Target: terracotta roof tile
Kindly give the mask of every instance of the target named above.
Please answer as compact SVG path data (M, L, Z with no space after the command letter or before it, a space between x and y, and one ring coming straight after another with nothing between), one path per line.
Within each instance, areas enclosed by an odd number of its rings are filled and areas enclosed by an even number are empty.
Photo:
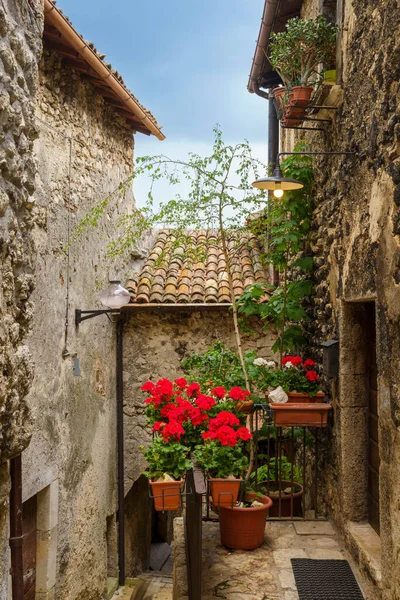
M165 229L158 233L156 241L140 273L127 282L127 287L130 292L132 303L186 304L191 303L208 304L231 303L226 263L217 231L192 231L187 233L184 239L177 240L176 235ZM249 233L232 232L228 239L228 247L232 254L231 272L236 297L240 295L246 286L256 283L268 283L268 276L261 263L262 246L257 238Z

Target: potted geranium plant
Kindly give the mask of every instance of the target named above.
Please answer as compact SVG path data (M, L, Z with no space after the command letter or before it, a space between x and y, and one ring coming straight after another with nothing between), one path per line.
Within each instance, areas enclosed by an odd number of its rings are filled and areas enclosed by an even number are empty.
M146 449L142 448L146 460L148 464L147 469L144 473L149 479L156 511L173 510L177 510L180 505L181 490L183 483L183 477L186 471L192 467L192 463L188 456L190 448L178 442L165 441L162 437L156 437L150 445Z
M227 506L234 506L237 501L243 474L248 465L248 459L244 452L244 445L252 436L249 430L241 424L239 418L229 411L222 411L209 421L208 430L202 433L203 443L196 446L194 456L197 462L204 470L208 477L213 503L216 507Z
M241 415L238 404L248 400L247 392L238 387L232 388L229 392L221 386L208 388L204 394L198 382L189 383L185 378L179 378L172 381L164 378L154 383L148 380L141 389L149 394L145 400L147 421L156 437L144 455L149 464L148 470L144 473L149 477L151 487L168 480L169 488L173 487L177 477L182 478L183 472L193 465L188 456L196 448L196 457L205 470L218 475L218 479L230 478L242 473L248 462L248 458L243 455L244 443L252 437L249 431L243 424L245 417ZM167 491L157 494L153 493L156 509L166 509L165 498ZM206 458L211 446L217 446L211 452L210 458ZM240 484L240 480L233 501L237 502L237 494ZM201 459L204 450L204 460ZM160 501L156 502L157 495Z
M314 19L302 20L298 17L288 20L285 31L271 34L269 61L276 72L280 75L289 96L289 102L284 117L296 120L296 117L301 117L304 113L300 114L301 108L309 104L314 89L322 80L320 64L327 62L332 55L332 50L336 42L336 26L328 22L322 14ZM283 94L279 88L276 94ZM294 106L301 107L296 109L291 108Z
M264 541L264 533L266 521L269 510L273 503L272 499L266 495L259 493L249 492L244 494L243 502L238 506L221 506L219 513L220 533L221 543L229 548L248 550L254 549L260 547Z
M300 356L287 356L282 358L282 368L278 369L270 362L262 365L260 359L256 359L260 373L259 387L264 387L271 402L270 407L274 413L275 425L280 426L313 426L324 427L327 423L327 415L331 407L323 403L324 393L320 391L320 378L316 369L316 363L310 359L304 359Z

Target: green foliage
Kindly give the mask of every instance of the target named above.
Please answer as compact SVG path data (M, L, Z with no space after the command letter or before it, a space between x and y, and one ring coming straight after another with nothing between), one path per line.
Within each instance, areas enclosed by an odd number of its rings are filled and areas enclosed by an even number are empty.
M72 242L85 233L95 229L111 210L117 210L120 198L138 177L148 178L149 188L146 204L138 210L123 214L118 218L116 239L107 245L105 257L111 264L115 259L128 261L131 254L135 252L142 238L149 230L159 227L174 229L176 247L189 240L191 236L186 232L191 229L220 229L222 216L224 231L242 230L248 217L265 206L265 192L252 187L250 183L267 172L266 166L252 156L250 145L247 141L232 146L224 143L220 129L217 125L214 129L214 142L210 155L205 157L190 152L186 160L175 160L163 155L137 157L135 170L132 176L120 184L110 196L98 202L78 224L72 235ZM173 189L188 184L189 192L183 196L178 192L174 194ZM187 257L196 263L196 248L193 248L193 256ZM156 202L156 191L160 189L161 201ZM239 247L232 247L230 251L236 253Z
M243 447L238 445L234 446L223 446L216 440L208 440L202 445L198 445L194 452L194 456L199 465L207 472L209 476L219 478L226 478L231 475L238 477L242 475L248 465L248 458L243 453Z
M331 63L333 51L336 41L337 28L326 20L322 14L314 19L302 20L298 17L288 20L285 31L271 34L269 60L274 70L278 72L286 86L290 88L294 85L312 85L321 80L321 73L317 72L320 63Z
M141 446L144 457L148 463L147 469L144 473L149 479L154 480L160 477L165 473L178 480L182 477L184 473L192 467L192 463L188 456L190 448L183 445L177 442L174 443L170 442L166 443L160 438L156 437L146 450Z
M293 476L293 481L300 483L302 483L302 478L300 469L296 465L289 462L286 456L281 456L280 458L272 457L270 458L268 463L262 465L250 475L250 483L254 484L257 479L257 483L264 481L283 481L281 480L291 481Z
M219 340L204 353L195 353L180 362L189 380L200 382L201 386L205 386L212 382L213 387L222 386L228 390L233 387L240 387L245 388L245 381L238 354L228 348L224 342ZM244 358L250 381L254 381L257 374L257 370L254 366L254 361L257 357L256 351L248 351L244 353Z
M274 351L280 350L282 356L283 352L295 350L306 343L301 324L308 317L302 306L302 300L312 292L312 282L304 278L298 278L294 281L288 281L288 273L296 269L305 273L312 271L313 264L312 257L305 254L310 227L311 205L312 200L311 189L313 174L311 156L291 155L281 162L283 176L300 180L305 185L302 189L285 192L283 199L275 199L270 202L268 212L262 219L262 227L267 229L269 239L268 248L263 258L268 263L272 263L282 274L281 285L271 292L271 287L259 284L247 287L238 302L238 312L246 318L257 315L265 321L266 326L273 327L279 332L273 347ZM294 151L306 151L305 142L298 142ZM271 294L268 301L264 300L268 294ZM261 224L254 223L256 228Z

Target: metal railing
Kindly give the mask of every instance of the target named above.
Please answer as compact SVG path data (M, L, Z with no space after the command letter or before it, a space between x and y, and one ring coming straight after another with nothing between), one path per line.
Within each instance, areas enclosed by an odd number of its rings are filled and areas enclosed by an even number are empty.
M254 436L256 446L254 475L250 481L251 488L272 498L273 504L269 511L269 520L323 520L325 516L318 495L319 449L319 427L276 427L268 405L256 405L253 414ZM186 473L186 486L184 522L189 600L201 600L202 558L202 521L219 521L218 508L211 503L209 486L204 474L198 467ZM240 502L245 488L243 484L238 498Z

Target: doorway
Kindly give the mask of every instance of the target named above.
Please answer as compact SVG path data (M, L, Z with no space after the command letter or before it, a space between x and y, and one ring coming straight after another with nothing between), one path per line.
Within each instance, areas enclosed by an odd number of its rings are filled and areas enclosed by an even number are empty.
M24 600L35 600L36 574L37 529L37 496L35 495L22 504L22 520L23 542L22 552L23 556L23 570L24 592Z

